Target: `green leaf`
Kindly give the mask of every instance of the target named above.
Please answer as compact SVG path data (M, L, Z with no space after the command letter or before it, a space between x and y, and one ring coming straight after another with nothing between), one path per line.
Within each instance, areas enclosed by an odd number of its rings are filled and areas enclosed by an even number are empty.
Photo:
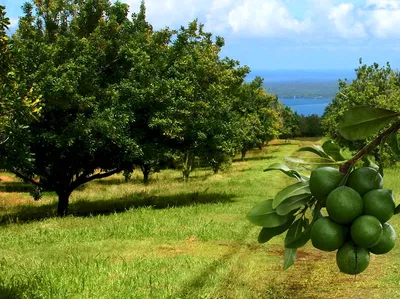
M276 163L271 165L266 169L263 171L266 172L275 170L279 170L286 174L287 176L298 179L299 181L303 181L307 179L307 178L308 177L304 176L296 171L291 169L287 166L284 164L278 163Z
M372 159L374 158L370 155L367 155L363 157L362 160L364 163L363 162L363 167L371 167L377 170L379 169L379 166L375 163L374 163Z
M336 161L344 161L345 159L342 155L340 146L334 143L333 141L329 140L322 145L322 147L323 149L326 154Z
M284 261L283 269L286 270L291 267L294 263L296 259L296 256L297 248L285 248Z
M314 147L303 147L296 151L299 152L310 152L315 154L319 156L320 157L325 158L329 158L329 156L321 149L323 148L319 149Z
M302 165L338 165L344 163L342 162L337 162L327 158L317 157L301 157L303 158L295 157L286 157L285 159L287 162Z
M290 227L285 239L285 247L294 248L298 248L304 246L310 239L311 235L311 231L313 223L313 221L310 225L307 219L300 218L291 225L293 226Z
M267 227L271 228L280 226L284 224L289 220L291 216L285 215L287 216L282 216L277 214L275 210L272 207L272 200L268 200L260 202L256 205L249 211L247 215L247 219L254 224L258 226Z
M263 227L260 232L258 236L258 241L261 245L262 244L267 242L274 237L283 233L287 230L288 230L292 223L295 218L293 215L286 223L278 227L269 228Z
M346 112L345 113L342 120L338 123L338 131L345 139L350 140L357 140L364 139L375 134L399 116L400 113L389 110L379 108L375 108L368 106L360 106L351 109Z
M310 238L311 229L309 223L308 219L301 218L293 222L286 235L285 240L285 247L294 248L298 248L304 246Z
M396 207L395 212L395 214L400 214L400 204Z
M280 203L276 209L277 214L280 215L284 215L288 214L292 211L297 209L306 204L313 197L309 194L300 194L302 195L293 196L286 199L284 201Z
M399 146L397 132L395 133L393 133L389 138L387 142L393 152L396 156L398 158L400 158L400 148Z
M283 189L279 192L276 195L273 201L272 207L275 209L276 208L286 199L290 197L305 194L311 194L311 192L309 188L309 183L307 182L298 182Z
M312 222L314 222L320 218L321 218L325 215L323 215L321 209L322 211L322 200L319 200L315 205L314 209L312 209L312 215L313 219Z

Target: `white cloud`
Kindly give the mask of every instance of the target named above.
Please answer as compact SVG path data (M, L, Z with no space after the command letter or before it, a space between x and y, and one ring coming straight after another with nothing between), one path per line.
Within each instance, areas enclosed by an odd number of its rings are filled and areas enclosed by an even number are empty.
M399 32L400 24L400 9L392 10L384 9L381 9L368 12L366 22L369 28L372 35L378 38L391 38L400 36L400 30Z
M187 25L188 23L196 18L202 18L210 5L210 0L201 1L197 0L187 0L183 1L175 0L149 0L145 2L147 15L150 22L157 28L161 28L167 26L174 27L182 25ZM120 0L123 2L129 4L131 11L133 12L138 10L140 6L141 0Z
M272 0L268 1L260 0L245 0L242 4L235 6L229 13L228 21L234 33L244 33L252 35L271 36L282 36L294 33L296 34L308 31L311 25L309 20L300 21L291 16L288 10L282 2L278 0Z
M400 7L400 1L398 0L367 0L366 3L366 7L374 8L379 9L399 9Z
M16 28L18 25L19 19L11 18L10 21L10 29L12 28Z
M345 39L350 40L372 37L380 39L387 39L400 36L400 0L306 0L300 5L297 0L210 0L145 0L148 20L157 28L168 26L174 28L184 25L197 18L205 24L206 30L225 36L232 35L243 37L271 37L289 39L298 36L305 40ZM132 11L137 11L140 5L141 0L120 0L129 4ZM302 5L303 9L302 14L298 8ZM291 14L296 11L296 15Z
M221 33L233 32L235 34L255 35L264 36L283 36L292 33L299 33L307 31L310 25L309 20L301 21L294 18L290 14L282 0L187 0L183 1L173 0L149 0L145 2L146 4L147 14L150 22L157 27L162 27L167 25L172 27L186 24L195 18L198 18L206 23L206 28L214 32ZM140 0L127 0L123 2L128 3L133 11L136 11L140 4Z
M206 16L206 22L205 26L207 30L220 33L225 33L229 31L230 27L228 19L228 13L234 5L236 1L234 0L212 0L211 7Z
M364 25L358 20L358 16L353 4L351 3L343 3L332 8L328 17L333 23L340 37L347 38L361 38L366 36L367 34L365 30Z

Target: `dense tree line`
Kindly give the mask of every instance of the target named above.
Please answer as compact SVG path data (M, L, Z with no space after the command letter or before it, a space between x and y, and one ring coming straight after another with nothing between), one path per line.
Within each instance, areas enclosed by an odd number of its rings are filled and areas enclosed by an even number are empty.
M300 116L297 112L293 112L289 107L284 107L283 113L283 120L284 124L281 133L280 138L287 139L297 137L320 137L324 135L321 125L321 118L318 114L305 115L301 114Z
M5 17L5 7L0 7L1 45L1 137L6 140L0 149L0 158L3 166L36 187L36 198L40 197L41 190L55 191L59 198L58 215L66 215L70 195L77 187L94 179L103 178L123 171L127 177L136 166L143 171L144 181L148 182L150 173L170 165L182 165L183 177L187 180L196 160L204 161L217 172L231 162L232 156L239 152L244 156L249 149L263 144L279 136L286 130L285 122L293 116L293 112L279 103L277 97L266 93L261 77L245 83L245 78L250 70L235 60L219 57L224 40L204 31L203 25L196 20L176 30L166 29L156 30L146 20L144 3L141 4L140 11L129 18L127 4L103 0L48 0L24 3L18 29L10 39L5 33L10 20Z

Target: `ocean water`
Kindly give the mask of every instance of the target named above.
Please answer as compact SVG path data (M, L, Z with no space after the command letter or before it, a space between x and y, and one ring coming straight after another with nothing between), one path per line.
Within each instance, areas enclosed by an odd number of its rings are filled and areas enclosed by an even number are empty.
M355 71L349 70L253 70L248 76L247 80L252 80L256 76L261 76L264 80L264 86L269 93L276 94L281 102L290 107L299 114L307 115L316 114L320 116L324 113L324 110L334 97L337 92L339 79L347 79L351 81L355 78Z
M263 77L265 82L320 82L333 81L337 83L339 79L346 79L346 78L350 80L355 79L355 73L353 69L348 69L344 70L253 70L248 76L248 80L252 80L257 76Z
M288 106L298 113L307 116L307 115L316 114L320 116L324 113L324 110L328 104L333 100L329 99L322 99L300 98L295 98L297 99L289 98L291 99L285 98L281 98L279 99L284 105Z

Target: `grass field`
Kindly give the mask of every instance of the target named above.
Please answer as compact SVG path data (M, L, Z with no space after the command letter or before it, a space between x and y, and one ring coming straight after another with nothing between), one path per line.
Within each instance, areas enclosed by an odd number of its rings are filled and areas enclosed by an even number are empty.
M74 215L61 219L55 218L56 198L52 193L45 194L41 201L35 202L30 198L25 185L6 173L1 174L0 196L0 298L244 298L400 298L400 245L385 256L372 256L369 268L357 277L340 274L335 263L335 254L318 251L309 244L299 250L295 266L282 272L283 254L282 236L274 238L267 245L258 245L257 238L259 229L245 220L245 215L254 204L262 200L272 198L277 191L291 181L282 174L262 171L270 164L281 161L302 145L310 144L303 139L286 143L276 142L260 151L251 152L245 162L236 161L230 171L216 175L206 169L195 171L189 183L182 183L180 171L169 170L153 175L149 186L141 185L141 176L135 172L132 182L125 183L121 175L87 184L72 194L70 212ZM400 169L386 170L385 187L400 195ZM400 232L400 217L396 216L390 223Z

